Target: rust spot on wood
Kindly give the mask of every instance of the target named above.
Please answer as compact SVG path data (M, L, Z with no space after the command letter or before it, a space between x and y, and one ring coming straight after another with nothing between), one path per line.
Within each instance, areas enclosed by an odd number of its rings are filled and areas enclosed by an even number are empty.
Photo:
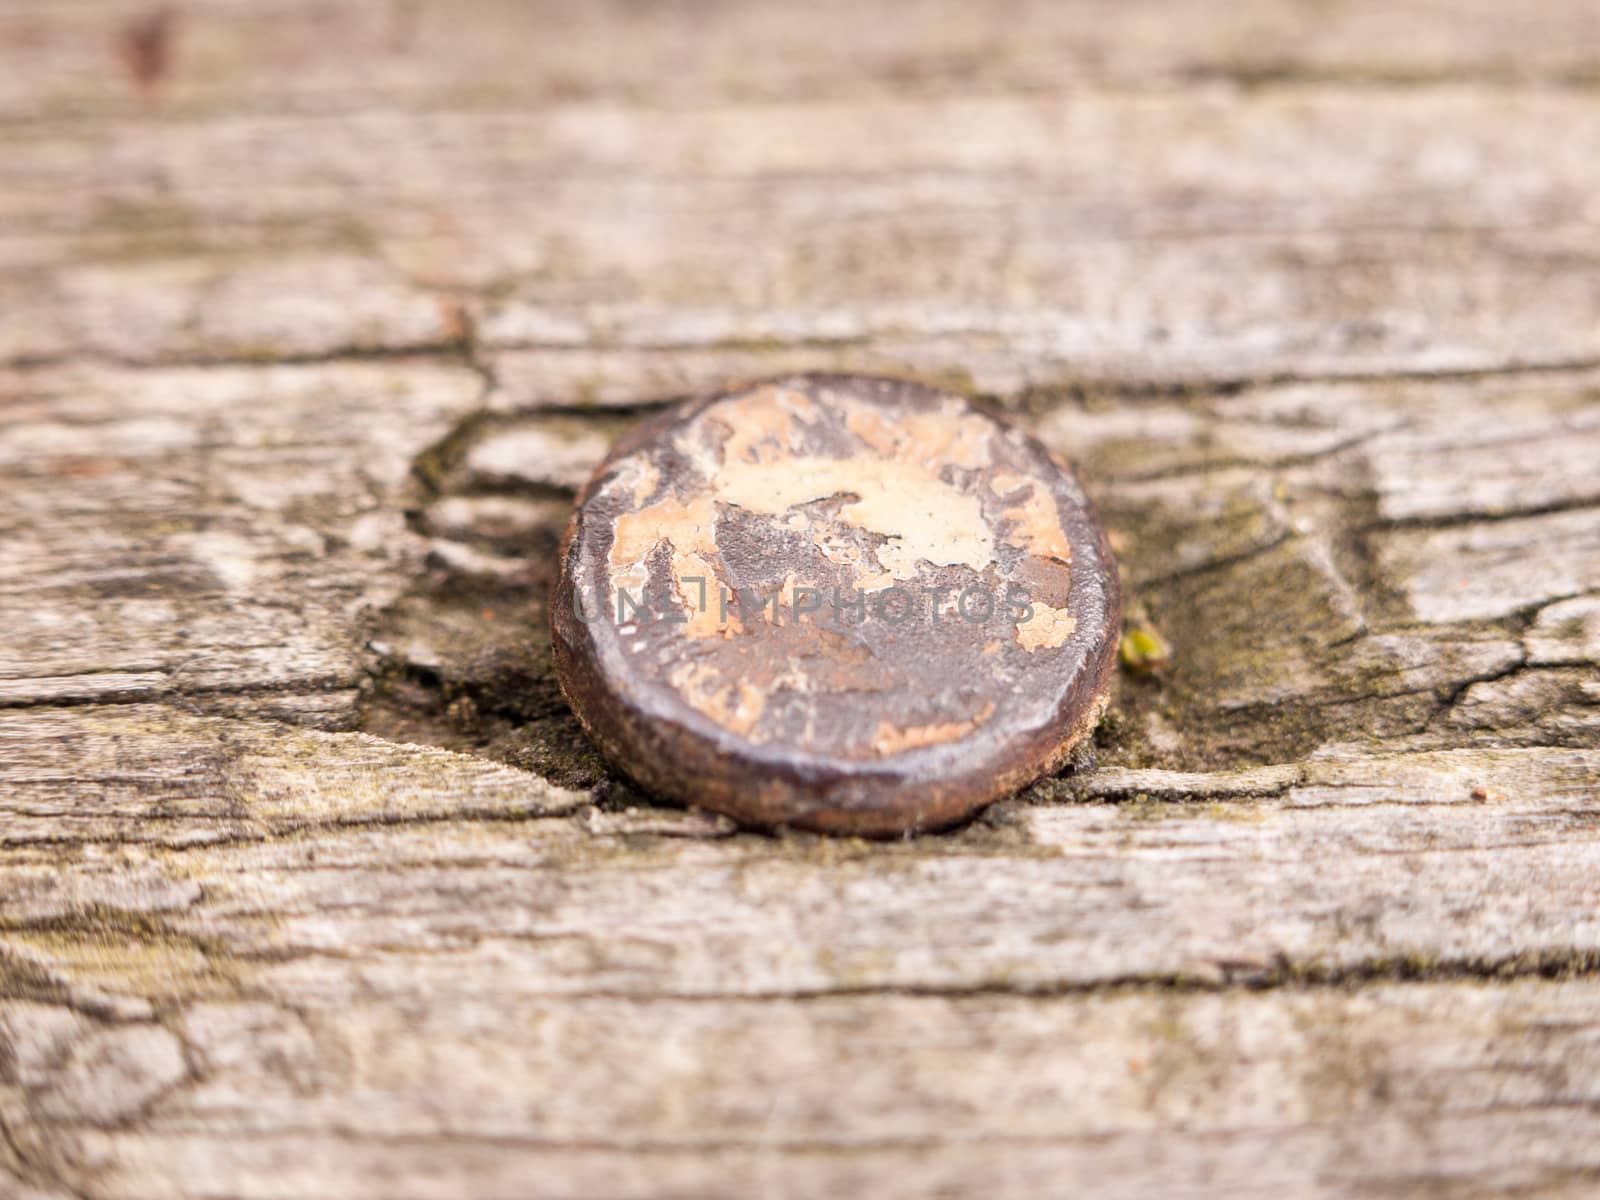
M124 23L116 38L117 55L125 67L137 91L146 99L153 98L159 91L171 68L178 17L172 8L158 8L144 13Z

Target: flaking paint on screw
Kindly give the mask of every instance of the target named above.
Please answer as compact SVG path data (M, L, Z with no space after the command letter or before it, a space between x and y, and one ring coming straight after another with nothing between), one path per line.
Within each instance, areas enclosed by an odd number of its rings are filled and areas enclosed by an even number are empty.
M943 826L1057 766L1091 732L1106 704L1121 617L1116 569L1103 532L1072 472L1033 439L956 397L906 381L806 374L685 402L623 438L585 486L564 539L552 620L558 677L577 715L610 759L648 789L756 825L884 835ZM871 619L872 604L898 592L918 602L918 620ZM798 599L853 596L844 619ZM726 600L751 594L778 602L752 610Z

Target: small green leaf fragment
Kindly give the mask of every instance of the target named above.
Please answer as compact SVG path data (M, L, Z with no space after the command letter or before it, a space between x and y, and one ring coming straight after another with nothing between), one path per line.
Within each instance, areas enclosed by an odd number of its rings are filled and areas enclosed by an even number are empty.
M1171 663L1172 647L1152 626L1142 624L1135 626L1124 633L1119 646L1120 661L1128 670L1141 674L1155 674Z

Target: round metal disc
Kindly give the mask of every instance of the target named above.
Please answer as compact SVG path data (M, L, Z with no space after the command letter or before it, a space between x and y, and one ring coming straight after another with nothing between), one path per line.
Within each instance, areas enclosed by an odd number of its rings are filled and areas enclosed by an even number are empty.
M619 443L584 488L566 534L552 617L556 666L563 689L588 732L617 765L648 789L755 825L880 834L943 826L1061 764L1070 748L1092 731L1106 703L1120 620L1118 576L1102 531L1072 472L1036 441L957 397L904 381L808 374L688 402L644 424Z

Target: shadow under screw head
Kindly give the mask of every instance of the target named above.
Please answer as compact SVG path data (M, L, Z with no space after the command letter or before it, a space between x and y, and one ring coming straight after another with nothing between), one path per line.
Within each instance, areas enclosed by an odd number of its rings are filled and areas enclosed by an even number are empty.
M584 726L614 763L649 790L756 825L883 835L944 826L1056 767L1093 728L1106 704L1121 617L1117 572L1103 533L1072 472L1033 439L952 395L900 380L806 374L690 401L645 423L616 445L583 490L562 544L561 571L551 611L556 666L563 689Z

